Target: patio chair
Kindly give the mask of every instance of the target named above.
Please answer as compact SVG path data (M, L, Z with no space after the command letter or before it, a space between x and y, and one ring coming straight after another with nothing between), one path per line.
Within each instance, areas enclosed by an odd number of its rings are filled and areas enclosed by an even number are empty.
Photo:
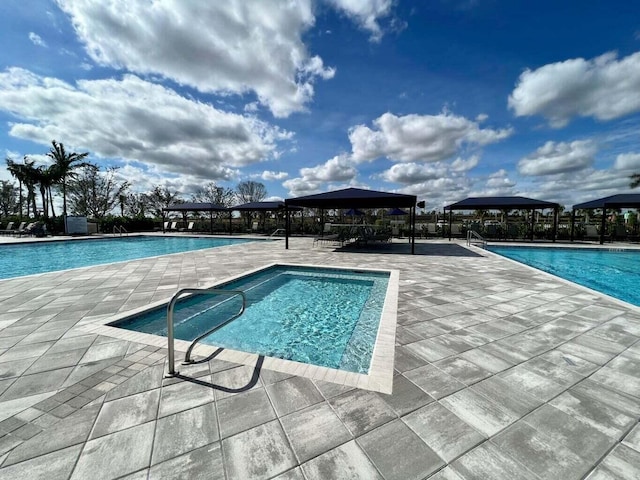
M0 230L0 234L10 234L14 233L13 226L15 222L9 222L6 228L2 230Z
M27 222L22 222L19 227L15 232L15 234L19 236L26 235L30 235L31 233L32 228L36 225L36 222L29 223L25 228L24 224Z
M189 231L193 231L194 225L195 222L188 222L188 224L186 228L180 228L179 231L184 232Z

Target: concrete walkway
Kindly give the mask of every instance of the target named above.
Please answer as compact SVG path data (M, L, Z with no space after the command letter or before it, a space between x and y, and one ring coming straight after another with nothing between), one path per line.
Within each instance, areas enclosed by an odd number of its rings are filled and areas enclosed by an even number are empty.
M287 252L282 242L247 244L0 281L0 478L58 479L147 478L307 479L358 478L462 480L466 479L640 479L640 310L488 253L453 242L428 241L417 244L417 255L409 255L406 244L378 248L375 252L335 251L330 248L312 248L311 239L293 239ZM400 269L400 286L393 395L388 395L217 360L180 368L185 378L165 379L166 351L157 347L89 333L86 327L112 315L168 298L179 288L203 286L256 267L275 262Z

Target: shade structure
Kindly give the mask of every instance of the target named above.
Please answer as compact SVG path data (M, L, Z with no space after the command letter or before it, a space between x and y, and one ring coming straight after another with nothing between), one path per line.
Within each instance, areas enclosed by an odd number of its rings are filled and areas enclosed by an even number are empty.
M574 205L572 209L571 240L574 241L574 232L575 216L576 210L583 209L601 209L603 210L601 222L600 239L600 244L604 244L605 232L606 209L627 208L640 208L640 194L620 194L601 198Z
M265 212L284 212L286 207L284 201L265 201L263 202L250 202L234 206L229 208L230 211L259 212L267 213ZM290 206L289 211L302 211L303 207ZM265 223L264 214L263 216L263 228Z
M164 212L174 211L183 212L185 213L190 211L197 212L205 211L210 213L210 231L213 232L213 212L218 211L229 211L226 207L220 204L204 202L185 202L183 203L171 205L162 209L163 215L164 218ZM163 223L163 233L164 231L164 221Z
M555 241L557 230L557 222L560 205L557 203L544 201L518 196L501 196L499 197L470 197L450 205L444 207L445 212L449 209L449 239L451 239L452 214L453 210L490 210L494 209L501 210L510 209L531 210L554 209L553 241ZM533 240L533 227L534 215L532 215L531 233L530 239Z
M285 245L288 249L289 229L289 212L290 206L296 206L309 208L330 209L375 208L411 208L410 218L411 230L411 252L415 254L415 210L417 197L413 195L399 194L379 191L354 188L344 189L312 195L285 199L285 204L287 211L287 217L286 240Z

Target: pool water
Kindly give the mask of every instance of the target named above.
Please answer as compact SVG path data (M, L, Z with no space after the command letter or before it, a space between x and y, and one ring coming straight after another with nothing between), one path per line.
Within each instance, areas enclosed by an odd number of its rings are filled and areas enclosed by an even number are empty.
M556 248L552 248L488 246L488 250L571 281L640 307L640 250Z
M219 288L244 291L247 297L247 306L243 315L202 340L206 344L252 353L360 373L367 373L370 365L389 280L389 272L356 271L311 267L274 266L234 281ZM242 298L219 295L211 296L200 295L178 301L174 313L174 334L177 339L191 340L224 321L240 310ZM166 308L161 308L110 325L137 331L166 336Z
M242 243L256 241L255 239L159 236L133 236L107 239L72 240L18 244L8 244L0 245L0 279L11 278L28 275L137 259Z

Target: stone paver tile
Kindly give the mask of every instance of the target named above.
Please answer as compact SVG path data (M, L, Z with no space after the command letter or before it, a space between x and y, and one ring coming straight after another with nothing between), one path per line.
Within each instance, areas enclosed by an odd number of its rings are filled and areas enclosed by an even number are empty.
M0 455L4 455L13 449L17 446L23 443L22 439L12 434L4 434L0 439Z
M224 467L220 442L216 442L188 452L182 455L152 466L149 471L148 480L180 479L191 480L224 480Z
M247 366L240 366L235 368L227 369L212 374L212 383L216 385L215 392L215 396L216 400L225 398L253 389L258 389L264 386L262 381L259 377L256 383L252 385L255 372L255 368Z
M326 381L314 380L314 383L323 396L327 399L343 394L354 389L354 387L348 386Z
M383 479L374 466L354 440L332 450L301 465L306 478L309 480L326 480L341 479L366 480Z
M124 381L107 393L106 401L110 401L130 395L158 388L162 385L162 383L164 372L164 366L159 365L147 368Z
M279 382L288 378L292 377L293 375L272 370L268 370L263 368L260 373L260 378L265 386L268 385ZM235 364L228 364L233 366Z
M394 369L401 373L426 365L428 361L424 359L417 356L402 345L401 347L396 347L395 352L395 356Z
M496 445L490 442L486 442L464 455L451 464L452 468L465 480L512 480L516 479L521 480L539 480L536 476L522 464L512 459Z
M623 433L627 431L637 419L594 398L590 395L580 390L572 389L553 399L550 404L570 415L575 417L614 439L619 439Z
M223 440L222 444L228 477L246 480L268 478L284 472L296 466L295 456L278 421L272 421Z
M42 432L42 428L38 426L31 423L28 423L13 431L11 435L18 438L22 440L28 440L41 432Z
M490 376L491 372L461 357L451 357L434 363L435 366L446 373L452 376L461 382L467 385L473 384Z
M56 423L55 428L55 434L46 431L23 443L12 451L3 465L9 465L20 462L64 448L84 442L88 437L99 411L99 406L92 406L78 411L63 420Z
M603 384L618 391L640 398L640 377L628 374L624 372L611 368L610 369L608 364L607 366L594 373L590 378L595 381ZM634 362L638 364L640 369L640 362ZM617 360L613 360L614 363Z
M396 420L380 427L358 438L357 442L365 452L386 480L398 480L423 479L445 465L444 461L419 437L413 432L401 420Z
M593 427L550 405L543 405L522 420L560 445L567 448L579 456L592 463L597 462L612 446L615 440L607 436Z
M132 395L104 403L97 419L90 438L93 439L119 431L130 427L148 422L155 419L157 413L160 394L160 389L158 389Z
M80 361L80 363L88 363L111 358L122 357L126 354L129 344L129 342L122 340L115 340L108 343L99 343L95 342L87 351Z
M498 374L497 376L504 381L533 396L542 401L547 401L556 396L568 388L568 386L561 385L552 379L530 369L526 365L522 364Z
M22 359L0 363L0 378L8 379L13 377L17 377L21 375L36 361L37 361L37 357L33 357L26 359Z
M159 419L157 423L152 458L152 465L159 463L171 458L215 442L219 439L218 425L216 414L215 404L213 402Z
M618 445L598 466L591 475L587 476L588 480L635 480L640 478L640 453L623 445Z
M464 478L453 469L449 466L446 467L430 477L429 476L429 480L464 480Z
M311 380L301 377L291 377L291 378L266 386L266 390L278 415L283 416L322 401L325 399L315 386Z
M434 401L432 397L426 393L405 377L401 375L396 375L393 380L393 387L392 394L388 395L379 393L378 395L391 407L398 416L404 415Z
M480 349L473 349L460 354L460 357L465 359L486 370L492 373L497 373L510 368L513 364Z
M470 389L464 389L439 401L457 416L475 428L483 434L487 436L491 436L498 432L517 420L520 416L508 410L501 405L493 402Z
M50 392L61 388L63 383L71 372L73 368L69 367L47 372L43 372L30 375L23 375L10 386L0 397L0 402L5 402L11 400L22 398L33 395Z
M350 440L352 436L339 419L328 404L323 402L312 406L304 410L295 412L280 419L284 429L290 441L299 463L303 463L312 458Z
M0 480L28 479L33 480L41 479L44 480L64 480L68 479L82 448L80 445L76 445L44 455L0 469Z
M42 343L23 345L17 345L9 349L0 356L0 363L19 360L32 359L38 358L42 355L52 346L54 342L42 342Z
M490 440L510 456L515 459L537 475L548 478L560 478L568 480L579 479L589 470L590 465L588 461L578 456L564 445L547 436L524 422L519 421Z
M432 365L426 365L405 373L404 376L406 377L431 396L437 399L444 397L464 388L464 384L443 371Z
M496 376L494 376L477 383L470 388L475 392L479 393L490 400L503 406L519 416L523 416L530 412L542 404L542 401L534 397L518 387L518 386L510 383Z
M411 353L429 362L433 362L459 353L458 351L444 344L434 341L438 337L423 340L406 345L405 348Z
M640 452L640 423L634 427L634 428L624 439L623 444L639 452Z
M599 368L601 366L585 359L562 351L562 344L558 349L550 351L540 356L539 358L555 365L580 374L584 376L588 376Z
M582 393L630 415L640 417L640 402L637 398L615 390L598 382L592 381L592 376L575 385L570 391Z
M166 416L210 402L214 400L214 396L213 389L209 386L189 381L183 381L177 383L162 387L159 412L158 417Z
M293 469L283 473L273 478L273 480L306 480L299 466Z
M108 359L77 365L68 377L63 386L66 387L70 387L82 381L87 386L92 386L99 384L101 380L95 380L93 385L90 385L90 380L93 375L104 370L106 368L114 364L117 358L108 358Z
M221 438L225 438L256 426L270 421L276 418L277 416L264 389L250 391L220 400L217 404Z
M484 436L446 408L436 402L403 417L402 420L432 449L445 461L450 462L485 440Z
M342 395L328 400L342 421L354 436L358 436L376 427L393 420L396 416L392 409L376 394L372 392L361 390L354 390Z
M92 440L86 443L73 473L71 479L83 480L89 478L93 480L108 479L129 474L149 466L155 422L150 422Z

